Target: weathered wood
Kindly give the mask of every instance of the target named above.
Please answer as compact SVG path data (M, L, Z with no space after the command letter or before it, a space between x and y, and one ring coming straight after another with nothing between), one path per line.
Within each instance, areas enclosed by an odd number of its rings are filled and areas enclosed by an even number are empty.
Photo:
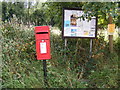
M113 35L109 35L109 47L110 53L113 53Z
M113 35L109 35L109 47L110 53L113 53ZM108 22L110 24L112 24L113 19L111 15L109 15Z

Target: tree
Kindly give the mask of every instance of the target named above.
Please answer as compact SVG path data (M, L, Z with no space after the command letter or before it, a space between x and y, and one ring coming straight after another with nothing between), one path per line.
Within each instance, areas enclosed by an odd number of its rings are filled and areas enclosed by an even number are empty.
M4 20L10 21L11 18L13 18L13 15L16 15L17 19L18 17L19 22L23 19L24 13L24 2L13 2L15 3L9 2L2 2L2 21L6 21Z
M82 2L78 3L80 2L47 2L42 5L44 6L46 10L45 11L47 18L47 20L50 25L59 27L61 30L62 22L62 8L65 7L70 7L71 8L76 7L83 8L81 7L85 4Z
M108 19L110 14L113 18L113 22L116 23L117 22L116 17L117 19L119 15L118 14L118 9L117 5L119 5L115 2L90 2L85 4L84 4L83 8L85 13L88 13L88 16L86 17L90 18L92 16L97 16L98 18L99 27L101 24L102 27L106 27L107 23L108 25ZM103 20L103 22L100 21ZM92 12L89 12L90 11Z
M14 14L15 14L19 21L20 23L23 18L25 14L24 11L25 10L24 6L24 2L16 2L14 3L13 4L14 10Z
M84 7L85 12L89 13L88 12L89 11L93 12L88 14L88 17L94 16L98 16L98 19L102 17L105 21L103 21L107 23L105 24L107 27L107 24L110 24L115 23L116 25L117 22L115 18L119 18L117 17L119 16L117 10L118 12L118 6L117 5L119 4L112 2L108 2L100 3L102 2L97 3L95 2L91 2L93 3L88 3L85 5L84 5L83 9ZM113 35L109 35L109 49L112 54L113 51Z
M117 3L113 2L48 2L50 3L46 2L48 3L42 4L47 7L46 13L50 19L56 23L53 25L60 27L62 23L62 8L64 7L68 7L73 8L78 7L82 9L83 9L85 14L84 13L83 18L88 18L89 20L91 16L97 16L98 18L99 29L100 28L106 28L107 23L108 25L108 18L110 13L113 18L113 20L116 24L117 23L117 19L119 16L117 10ZM92 12L89 12L90 11ZM88 13L90 14L87 14Z
M98 20L99 28L107 28L107 24L109 23L113 23L113 22L118 25L119 25L116 18L120 17L120 15L118 13L118 4L115 2L89 2L81 3L83 2L75 3L71 3L73 2L66 3L66 2L64 3L59 2L55 3L45 3L46 6L47 4L48 10L47 12L50 17L52 17L51 21L53 19L55 23L55 25L58 25L56 26L61 27L62 25L62 8L67 6L68 7L78 7L83 9L84 13L81 17L78 17L83 19L86 18L89 20L92 19L90 18L94 16L98 17ZM114 51L113 50L113 43L112 36L109 35L109 42L110 52Z
M7 18L8 20L7 11L7 3L6 2L2 2L2 20L4 23Z
M36 26L37 25L42 25L47 24L45 20L46 19L45 16L44 10L40 9L38 9L34 11L32 15L31 13L31 22L34 22Z

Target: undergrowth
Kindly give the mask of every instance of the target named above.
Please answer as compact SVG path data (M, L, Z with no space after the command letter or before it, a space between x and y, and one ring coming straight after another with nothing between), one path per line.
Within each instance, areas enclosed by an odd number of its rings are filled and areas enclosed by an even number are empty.
M110 54L108 50L108 43L104 41L104 36L98 36L99 38L93 40L93 49L92 58L89 58L89 45L90 39L68 39L67 47L65 47L64 43L64 39L61 38L61 36L51 34L51 51L52 59L48 60L47 61L48 86L46 87L51 88L103 88L117 88L118 86L118 51L117 46L119 49L119 40L115 43L116 47L114 48L114 53ZM4 23L1 28L3 37L2 42L2 88L45 88L43 74L43 69L42 60L36 60L35 41L34 31L33 27L29 28L23 25L18 24L13 22L8 23Z

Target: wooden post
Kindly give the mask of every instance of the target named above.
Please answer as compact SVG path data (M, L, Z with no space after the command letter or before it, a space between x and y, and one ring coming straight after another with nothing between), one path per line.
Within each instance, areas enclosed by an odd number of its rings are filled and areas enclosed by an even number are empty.
M110 53L113 53L113 35L109 35L109 47ZM108 22L108 24L112 24L112 20L113 22L112 18L112 17L113 16L109 15Z

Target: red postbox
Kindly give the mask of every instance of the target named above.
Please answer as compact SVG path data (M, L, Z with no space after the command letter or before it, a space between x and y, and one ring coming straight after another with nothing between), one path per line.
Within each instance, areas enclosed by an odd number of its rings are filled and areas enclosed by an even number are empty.
M50 59L51 58L50 51L50 35L49 26L36 26L35 28L35 32L36 44L36 48L37 60L43 60Z

